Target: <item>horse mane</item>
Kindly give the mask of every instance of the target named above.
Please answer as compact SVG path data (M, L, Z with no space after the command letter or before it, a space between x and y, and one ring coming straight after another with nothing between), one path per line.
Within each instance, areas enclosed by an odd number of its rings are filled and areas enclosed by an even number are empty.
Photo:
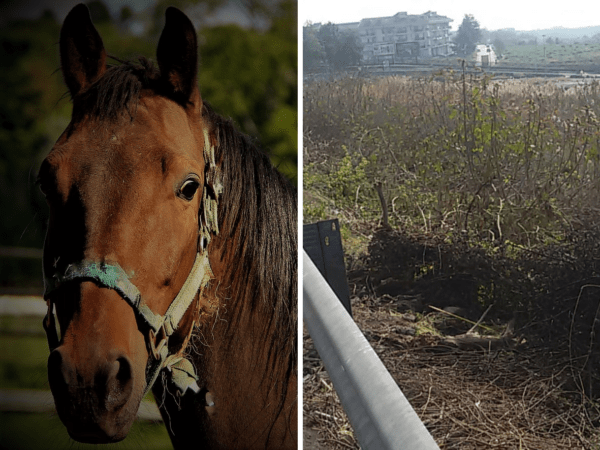
M204 115L208 122L213 124L218 144L215 148L215 157L222 170L224 190L219 205L219 224L224 244L223 254L230 254L231 261L235 263L236 271L230 272L230 280L224 280L232 287L228 295L237 301L229 326L229 336L236 336L237 325L245 313L257 313L268 319L260 336L270 336L269 349L269 358L276 370L275 362L286 354L289 374L294 373L297 363L296 353L297 339L297 200L296 191L283 175L273 167L268 157L252 142L251 138L235 129L233 122L218 115L209 105L205 104ZM241 305L237 299L243 300Z
M237 326L246 314L259 314L264 320L261 336L269 336L267 344L271 373L284 373L287 380L297 369L297 200L296 189L272 165L267 155L256 146L250 138L236 129L232 121L217 114L207 102L203 102L203 116L207 125L211 127L210 133L216 138L215 157L223 175L223 193L219 202L218 220L225 248L222 254L229 254L237 270L231 271L228 280L221 280L221 285L230 286L226 296L237 301L228 318L229 350L239 337ZM120 60L113 57L119 64L109 65L104 75L85 92L73 99L73 115L75 120L84 113L105 120L116 120L127 112L132 121L143 89L150 89L179 103L181 99L173 98L161 84L159 69L148 59L140 57L137 62Z

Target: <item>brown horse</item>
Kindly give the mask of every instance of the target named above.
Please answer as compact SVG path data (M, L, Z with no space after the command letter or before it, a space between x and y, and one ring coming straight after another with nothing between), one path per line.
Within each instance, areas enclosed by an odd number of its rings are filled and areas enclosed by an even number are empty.
M107 66L105 48L85 6L79 4L67 15L60 34L61 68L73 102L72 120L42 164L37 178L51 208L43 261L48 309L45 325L51 350L48 362L49 381L59 416L74 440L97 443L120 441L128 434L144 393L152 389L175 448L297 448L297 203L295 190L271 165L267 157L202 100L197 86L197 38L192 24L182 12L169 7L157 51L158 69L145 59ZM59 338L54 319L54 308L60 330Z

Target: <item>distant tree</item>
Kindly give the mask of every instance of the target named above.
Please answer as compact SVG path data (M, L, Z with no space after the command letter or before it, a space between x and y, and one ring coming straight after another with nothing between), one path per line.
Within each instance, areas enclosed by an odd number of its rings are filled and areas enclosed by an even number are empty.
M499 39L501 38L495 38L492 43L497 54L499 55L504 53L506 49L506 45L503 40Z
M479 23L475 19L473 15L467 14L460 25L456 36L454 40L458 54L467 55L473 52L477 44L481 38L481 31Z
M317 32L317 36L325 54L326 62L330 65L336 51L338 43L338 39L339 31L338 26L330 22L321 26Z
M101 23L110 22L111 20L110 14L108 9L104 3L100 0L93 0L86 3L89 9L91 18L93 22L97 24Z
M121 8L120 13L120 21L123 22L124 22L132 18L133 14L133 13L130 7L129 6L125 6Z
M325 52L323 47L317 36L317 29L309 25L304 27L303 28L303 64L305 69L313 69L317 67L321 64L326 61Z
M317 34L318 39L322 46L326 60L331 70L335 71L339 71L350 66L359 65L362 53L362 48L359 42L358 36L354 33L350 31L340 32L339 28L334 23L328 23L320 28Z
M516 45L518 41L519 37L514 29L503 29L501 30L497 30L489 32L489 40L492 42L498 41L496 40L502 41L505 46Z
M338 70L351 66L355 66L359 64L362 56L362 49L357 36L356 33L350 31L340 32L338 39L338 46L333 61L333 67Z

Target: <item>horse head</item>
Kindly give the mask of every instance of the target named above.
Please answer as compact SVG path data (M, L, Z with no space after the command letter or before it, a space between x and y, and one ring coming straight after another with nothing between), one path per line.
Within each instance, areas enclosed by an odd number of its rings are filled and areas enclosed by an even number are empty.
M50 209L43 264L46 285L45 298L50 309L45 320L51 351L48 361L49 381L59 415L71 437L81 442L116 442L127 436L143 396L163 369L183 371L181 353L191 335L200 291L213 274L207 256L211 238L218 233L215 208L220 194L213 149L215 137L203 125L203 104L197 85L197 45L195 29L184 13L169 7L157 50L158 70L147 67L138 77L135 69L124 71L107 64L107 53L84 5L78 5L68 14L61 29L60 48L62 72L72 98L73 110L71 121L42 164L38 178ZM54 308L60 330L60 339L54 325ZM187 376L193 388L193 371Z

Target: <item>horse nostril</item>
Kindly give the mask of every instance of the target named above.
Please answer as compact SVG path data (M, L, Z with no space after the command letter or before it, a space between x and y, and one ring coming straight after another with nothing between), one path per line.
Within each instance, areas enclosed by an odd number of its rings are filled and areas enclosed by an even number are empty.
M71 380L73 372L72 368L69 364L68 358L63 353L61 348L57 348L50 353L48 360L48 375L50 386L53 391L66 389L69 384L73 381Z
M126 403L131 394L133 387L133 380L131 363L128 357L124 355L119 355L111 362L106 382L107 391L106 392L106 403L107 409L117 409Z
M117 358L117 363L118 361L119 367L116 376L117 381L121 384L127 384L131 380L132 376L131 366L130 362L128 358L124 356Z

